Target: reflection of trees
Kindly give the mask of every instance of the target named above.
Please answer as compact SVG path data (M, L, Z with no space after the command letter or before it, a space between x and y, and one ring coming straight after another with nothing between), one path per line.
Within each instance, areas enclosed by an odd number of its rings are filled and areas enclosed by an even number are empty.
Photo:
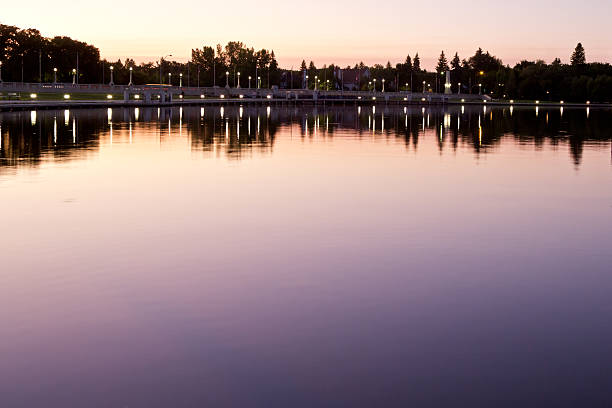
M35 113L28 111L4 113L0 116L1 147L0 152L0 166L37 166L43 159L62 160L70 160L82 156L83 148L88 150L97 146L99 141L99 135L106 130L106 118L98 114L100 112L83 111L78 113L62 111L40 111Z
M0 114L0 166L34 166L45 160L69 160L80 157L87 151L99 148L100 138L109 136L111 121L116 130L126 128L128 122L134 124L134 129L158 130L162 134L180 126L182 136L189 136L189 146L194 151L236 159L246 157L255 152L270 154L279 130L297 128L301 138L349 137L383 139L402 139L406 147L416 150L419 142L434 137L440 152L450 147L455 150L460 146L470 148L480 154L485 154L505 139L512 138L516 143L533 145L538 149L546 142L553 145L567 143L575 164L580 165L584 142L610 141L609 124L612 118L612 113L605 110L591 109L588 114L585 109L554 109L516 108L464 107L416 107L378 106L374 109L370 106L298 106L289 104L281 107L255 106L216 106L173 108L141 108L137 117L133 108L114 109L109 123L107 110L73 110L68 115L63 111L38 111L35 115L29 111Z

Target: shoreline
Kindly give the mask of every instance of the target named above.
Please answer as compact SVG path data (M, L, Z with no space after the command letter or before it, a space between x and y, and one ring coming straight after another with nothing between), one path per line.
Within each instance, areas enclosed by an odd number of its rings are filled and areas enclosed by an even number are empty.
M463 101L450 100L445 102L412 100L412 101L389 99L391 100L353 99L321 99L315 100L274 98L270 99L260 98L208 98L204 99L189 99L175 100L168 102L146 102L142 100L76 100L56 101L52 100L28 101L0 101L0 112L31 110L44 110L78 108L86 109L124 107L169 107L192 106L221 105L299 105L306 106L345 105L349 104L357 106L362 105L370 106L375 105L421 106L423 107L430 106L466 105L487 106L527 107L586 108L612 108L612 103L571 103L523 101L519 102L501 101L479 101L475 100Z

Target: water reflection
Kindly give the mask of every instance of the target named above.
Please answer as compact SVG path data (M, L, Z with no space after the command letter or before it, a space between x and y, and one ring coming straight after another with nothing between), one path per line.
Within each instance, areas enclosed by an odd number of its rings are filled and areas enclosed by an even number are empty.
M612 121L612 111L600 109L543 109L545 114L540 116L540 107L526 108L512 106L503 108L459 106L444 108L374 106L365 108L358 106L329 107L211 106L176 108L129 108L100 110L46 111L0 113L0 166L36 165L44 158L68 160L79 156L82 150L95 151L105 138L113 145L117 132L128 130L128 143L133 143L135 133L156 134L161 142L176 136L190 138L190 149L224 154L231 159L240 159L244 153L255 150L271 152L279 128L288 127L304 138L344 136L396 138L416 150L419 143L434 138L442 153L447 145L456 150L458 146L471 146L476 153L490 153L506 137L524 145L530 144L537 148L547 141L554 146L564 142L569 145L572 159L577 167L581 164L584 143L610 142L609 126ZM64 121L58 121L58 116L63 116Z

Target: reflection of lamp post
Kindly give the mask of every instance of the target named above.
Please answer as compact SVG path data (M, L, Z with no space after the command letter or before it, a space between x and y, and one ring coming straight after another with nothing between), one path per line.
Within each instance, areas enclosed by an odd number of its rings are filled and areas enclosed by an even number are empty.
M226 71L226 88L229 88L229 73L230 72Z
M110 81L109 85L114 85L113 77L114 67L112 66L110 66Z
M72 84L75 85L76 83L76 69L73 69L72 72L73 79Z
M240 88L240 77L241 73L239 72L237 72L237 88Z
M57 68L53 68L54 74L54 83L57 83Z

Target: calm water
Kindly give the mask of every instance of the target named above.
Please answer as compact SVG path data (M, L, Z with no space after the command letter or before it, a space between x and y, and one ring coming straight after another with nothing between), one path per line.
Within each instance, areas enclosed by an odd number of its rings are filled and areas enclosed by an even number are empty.
M262 108L217 107L173 109L49 111L0 113L0 261L0 407L73 407L612 407L612 110L488 108L411 109L375 107Z

